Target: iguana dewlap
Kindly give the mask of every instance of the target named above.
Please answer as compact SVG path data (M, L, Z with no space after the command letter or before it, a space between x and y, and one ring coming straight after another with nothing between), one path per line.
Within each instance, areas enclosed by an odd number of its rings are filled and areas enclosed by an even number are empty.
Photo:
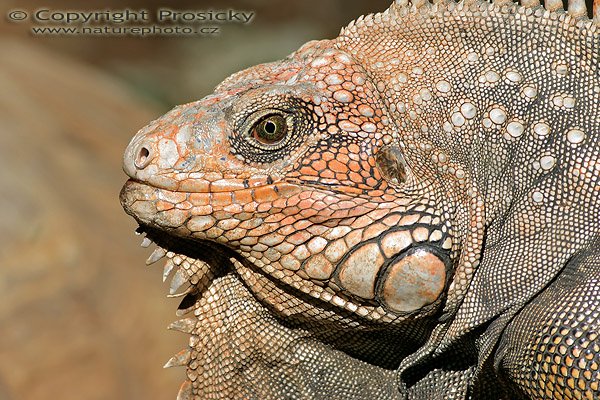
M498 399L503 398L600 399L600 201L600 15L589 21L582 1L571 1L568 13L554 0L542 7L529 0L521 6L504 1L493 4L478 2L396 3L383 13L361 17L342 30L337 39L310 42L284 60L253 67L229 77L207 98L177 107L138 132L125 151L124 170L131 177L121 192L121 203L147 236L142 245L158 244L148 263L166 257L165 278L175 269L170 295L183 297L179 313L194 313L170 327L191 334L190 347L172 358L167 365L187 365L187 378L179 398L246 399Z

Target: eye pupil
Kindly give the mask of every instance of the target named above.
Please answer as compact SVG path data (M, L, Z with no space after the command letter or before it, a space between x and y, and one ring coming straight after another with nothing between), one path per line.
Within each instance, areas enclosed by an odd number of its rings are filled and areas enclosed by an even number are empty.
M265 123L264 128L267 133L271 134L275 133L276 129L276 124L269 120L268 119Z

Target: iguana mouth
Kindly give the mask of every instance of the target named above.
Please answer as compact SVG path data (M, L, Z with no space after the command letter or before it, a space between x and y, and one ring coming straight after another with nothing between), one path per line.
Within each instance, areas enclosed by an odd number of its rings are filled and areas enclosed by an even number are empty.
M163 226L160 221L145 219L144 208L138 204L150 198L152 192L156 197L151 202L156 209L160 198L166 198L174 193L166 189L131 179L124 186L121 193L121 201L123 205L136 219L139 225L135 232L143 237L141 246L145 248L156 246L146 261L146 265L152 265L164 259L163 282L170 278L169 291L167 297L178 298L183 297L176 313L180 316L192 311L198 299L215 278L222 276L233 270L233 264L234 260L247 263L233 248L224 243L219 243L204 237L191 237L182 233L175 227Z
M143 235L141 246L147 248L153 244L157 246L146 261L147 266L166 259L163 269L163 282L171 278L168 297L176 298L183 297L176 314L180 316L189 312L193 309L198 297L210 285L211 281L217 277L225 274L233 269L233 258L242 261L237 253L225 245L207 240L200 240L177 237L159 229L142 224L134 231L139 235Z

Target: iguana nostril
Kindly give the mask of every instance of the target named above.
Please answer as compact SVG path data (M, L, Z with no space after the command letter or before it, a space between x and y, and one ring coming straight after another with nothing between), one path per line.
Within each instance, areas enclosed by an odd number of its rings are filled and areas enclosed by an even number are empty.
M151 159L151 152L149 148L145 146L141 146L138 150L135 159L134 163L137 169L142 169L146 167L150 163Z

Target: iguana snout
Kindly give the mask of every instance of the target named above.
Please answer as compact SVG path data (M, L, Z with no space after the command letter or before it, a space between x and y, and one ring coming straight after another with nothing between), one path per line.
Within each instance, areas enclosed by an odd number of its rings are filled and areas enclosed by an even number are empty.
M252 173L246 169L244 164L230 154L230 146L228 138L231 134L231 128L226 121L224 107L236 97L225 98L215 95L202 100L177 107L140 130L131 141L124 154L124 171L133 179L150 185L177 192L221 192L244 188L243 181L251 177Z

